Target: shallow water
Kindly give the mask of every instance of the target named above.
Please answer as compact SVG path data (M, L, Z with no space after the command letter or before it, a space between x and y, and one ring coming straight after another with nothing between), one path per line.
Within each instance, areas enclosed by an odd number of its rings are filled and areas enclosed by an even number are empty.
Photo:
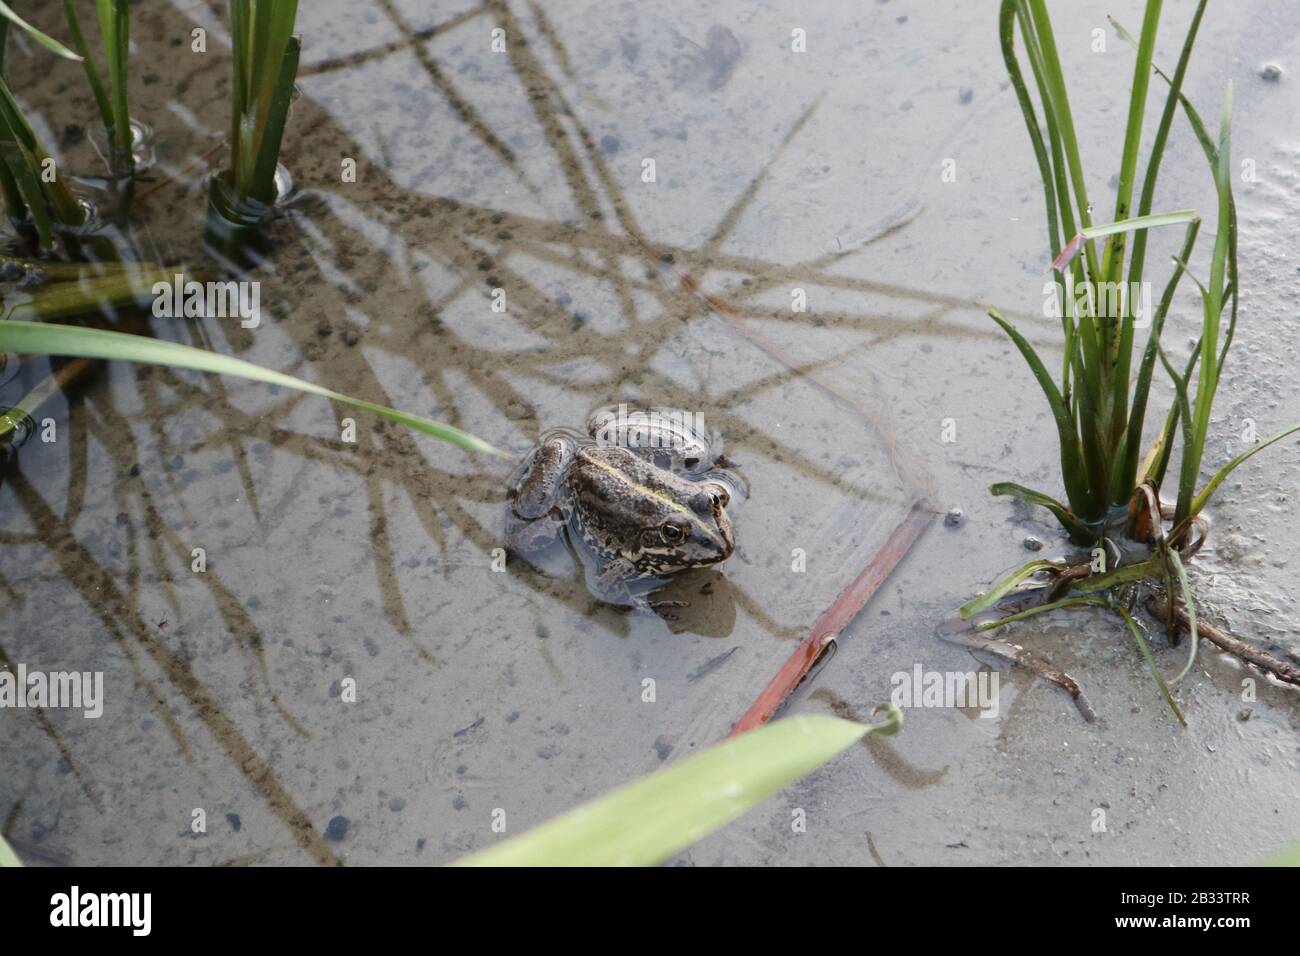
M594 601L576 570L493 572L508 463L493 463L311 397L204 375L112 365L46 407L59 440L25 444L0 488L0 651L30 668L104 671L107 702L98 721L59 711L0 711L0 817L18 845L70 863L442 863L501 839L490 826L501 809L510 834L721 738L920 495L936 520L791 707L866 718L900 671L971 671L984 665L934 633L953 608L1025 557L1027 534L1058 555L1066 544L1047 520L985 492L998 479L1055 491L1054 433L1028 371L982 313L993 302L1049 351L1058 327L1040 315L1046 258L1038 177L999 55L992 4L822 3L811 13L793 4L437 4L303 3L304 64L283 159L297 183L261 282L265 322L255 331L222 320L139 320L138 330L227 352L368 399L448 421L521 456L548 427L580 427L593 409L623 399L691 409L722 433L752 492L734 510L739 552L724 566L679 581L692 603L676 620L623 613ZM1240 666L1210 651L1177 693L1191 728L1175 726L1118 621L1087 611L1018 625L1013 635L1077 677L1101 719L1087 725L1061 690L1020 670L1002 671L999 713L911 708L902 735L854 750L683 855L687 863L1250 863L1300 836L1300 710L1294 690L1259 684L1259 701L1242 703ZM1235 455L1246 417L1265 435L1300 417L1294 224L1300 204L1299 12L1281 0L1248 0L1207 13L1187 89L1210 117L1229 77L1236 87L1234 155L1254 161L1258 182L1236 184L1241 227L1242 317L1206 460ZM156 178L140 201L133 241L148 259L195 262L208 156L226 134L228 54L214 6L174 3L136 14L133 111L155 128ZM1298 443L1283 442L1225 484L1196 587L1236 633L1300 654L1295 595ZM1105 54L1088 49L1107 12L1136 28L1141 4L1053 5L1095 203L1110 205L1133 55L1110 33ZM70 168L96 169L94 146L63 131L74 120L96 135L80 71L11 40L9 76ZM1192 136L1180 122L1155 208L1212 208L1212 184ZM1165 336L1183 357L1200 307L1184 287ZM1172 65L1191 3L1169 3L1158 59ZM31 361L0 393L11 402L44 373ZM1166 673L1181 667L1184 650L1153 642ZM188 52L193 26L211 30L210 53ZM1153 272L1177 237L1161 237L1147 259ZM489 52L494 26L514 41L505 55ZM1265 59L1288 70L1279 83L1258 76ZM808 53L789 52L793 28L807 30ZM340 441L342 418L357 419L357 444ZM357 182L340 181L342 159L357 160ZM207 573L190 572L194 547L206 551ZM492 312L492 288L506 289L507 312ZM792 832L792 809L807 810L807 832ZM191 832L194 809L206 811L207 833Z

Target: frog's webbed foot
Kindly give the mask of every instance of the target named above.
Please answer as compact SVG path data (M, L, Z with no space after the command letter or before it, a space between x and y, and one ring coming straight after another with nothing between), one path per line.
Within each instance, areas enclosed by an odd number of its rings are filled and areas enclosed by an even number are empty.
M513 510L507 510L505 537L507 549L510 553L527 559L529 555L534 555L544 550L559 539L565 523L563 512L557 507L541 517L530 520L521 519Z

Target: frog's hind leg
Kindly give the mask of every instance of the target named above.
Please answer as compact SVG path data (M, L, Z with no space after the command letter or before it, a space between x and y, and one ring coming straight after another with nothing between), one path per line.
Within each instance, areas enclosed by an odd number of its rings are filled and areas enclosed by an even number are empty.
M511 510L520 520L533 521L548 515L559 501L566 476L576 450L576 443L570 438L561 436L544 441L525 458L509 481Z

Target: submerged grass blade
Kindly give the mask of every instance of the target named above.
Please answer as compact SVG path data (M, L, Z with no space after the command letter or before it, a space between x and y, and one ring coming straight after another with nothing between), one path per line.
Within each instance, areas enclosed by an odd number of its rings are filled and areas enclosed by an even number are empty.
M244 378L313 394L365 410L467 450L505 458L506 454L489 443L451 426L341 394L320 386L231 357L176 343L111 331L41 323L0 321L0 351L119 360L189 369Z
M1173 698L1168 686L1153 657L1137 623L1124 607L1117 605L1116 609L1127 625L1167 705L1183 727L1188 726L1185 719Z
M1066 607L1079 606L1093 606L1104 607L1108 606L1108 601L1103 598L1091 596L1077 596L1064 598L1026 609L1012 614L998 620L979 625L973 629L978 632L982 632L996 629L1008 624L1039 614Z
M115 270L103 276L87 276L77 281L56 282L42 287L28 300L15 302L4 317L12 320L33 321L44 321L80 315L110 307L118 307L135 302L143 303L151 299L154 283L171 281L174 270L151 269Z
M1093 531L1063 504L1047 495L1012 482L1001 482L990 485L989 492L995 496L1011 496L1028 503L1046 508L1053 514L1077 544L1091 543L1097 536Z
M794 781L832 759L870 733L893 734L901 728L902 714L893 704L884 706L889 718L881 724L867 726L823 715L795 716L749 731L584 805L500 845L457 861L456 866L559 866L656 865L733 820Z

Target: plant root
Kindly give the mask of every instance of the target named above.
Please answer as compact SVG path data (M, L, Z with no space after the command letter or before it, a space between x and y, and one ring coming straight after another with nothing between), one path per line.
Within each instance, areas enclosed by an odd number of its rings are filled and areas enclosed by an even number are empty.
M1300 686L1300 667L1282 660L1255 646L1251 645L1228 633L1198 618L1197 625L1198 635L1209 640L1222 649L1272 675L1281 681L1296 686ZM1150 595L1147 602L1147 610L1159 620L1169 622L1167 606L1154 595ZM1174 619L1177 627L1184 630L1189 629L1189 619L1186 609L1181 605L1174 605Z
M1096 721L1096 714L1078 683L1067 673L1045 658L1023 647L1001 639L986 637L971 631L942 634L943 640L975 650L985 651L1008 661L1025 667L1069 693L1082 716L1089 723Z

